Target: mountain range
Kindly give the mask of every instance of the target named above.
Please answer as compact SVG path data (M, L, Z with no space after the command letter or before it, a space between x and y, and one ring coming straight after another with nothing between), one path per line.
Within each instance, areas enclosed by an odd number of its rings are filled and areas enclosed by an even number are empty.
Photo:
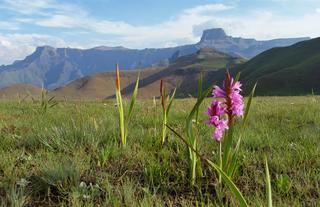
M118 62L122 69L129 70L140 68L166 68L175 63L176 59L183 56L195 54L202 48L211 48L224 53L231 58L243 58L248 59L270 48L290 45L308 39L308 37L283 39L279 39L264 41L260 41L253 39L237 38L226 35L223 29L217 28L204 31L200 41L195 44L186 45L168 48L148 48L139 50L121 47L112 47L102 46L89 49L61 48L55 48L48 46L37 47L35 51L23 60L15 61L13 64L0 66L0 88L6 87L15 84L31 84L35 86L44 86L45 88L52 89L60 87L77 79L100 72L113 70L115 62ZM221 64L221 67L226 65Z
M168 67L160 68L147 68L140 71L140 77L138 98L150 98L159 96L159 88L160 80L164 80L168 93L177 87L177 97L185 97L192 96L197 94L197 83L200 72L202 70L204 87L206 87L215 83L221 85L224 77L224 69L227 65L234 76L238 72L242 73L240 79L243 85L243 93L248 94L255 83L258 82L256 90L256 95L302 95L311 94L312 90L316 94L320 94L320 38L316 38L309 40L303 41L290 46L273 48L264 52L249 60L248 61L240 57L235 57L218 51L214 49L206 48L201 49L195 53L181 56L177 55L171 59L171 63ZM102 72L81 78L50 91L50 95L54 96L58 99L85 99L89 100L109 98L114 97L114 81L115 75L113 71ZM40 94L40 89L33 86L19 84L0 89L0 98L9 98L19 93L21 98L29 94L33 95L37 93ZM120 73L122 90L122 94L129 97L132 93L136 79L139 73L137 70L122 70Z

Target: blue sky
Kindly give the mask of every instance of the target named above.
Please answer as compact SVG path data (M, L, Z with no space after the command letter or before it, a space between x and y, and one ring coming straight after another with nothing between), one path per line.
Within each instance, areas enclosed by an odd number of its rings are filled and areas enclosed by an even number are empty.
M132 48L165 47L198 42L204 28L222 27L229 35L260 39L268 39L286 37L296 37L305 36L316 37L320 36L320 0L203 0L80 0L0 0L0 64L8 64L17 59L21 59L33 52L36 46L45 45L51 45L55 47L69 47L88 48L100 45L115 46L120 45Z

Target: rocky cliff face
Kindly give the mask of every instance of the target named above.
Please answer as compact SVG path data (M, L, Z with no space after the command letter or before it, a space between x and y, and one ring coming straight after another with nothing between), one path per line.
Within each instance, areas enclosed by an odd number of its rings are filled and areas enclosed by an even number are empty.
M223 29L219 28L214 28L212 29L204 30L200 41L201 42L216 40L224 40L228 38L228 37Z

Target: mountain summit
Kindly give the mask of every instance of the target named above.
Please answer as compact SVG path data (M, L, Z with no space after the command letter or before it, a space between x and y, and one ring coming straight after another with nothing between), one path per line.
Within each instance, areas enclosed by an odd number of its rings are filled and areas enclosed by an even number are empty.
M226 39L227 37L226 33L225 32L222 28L214 28L212 29L204 30L201 38L200 42L205 42L203 41L211 40Z

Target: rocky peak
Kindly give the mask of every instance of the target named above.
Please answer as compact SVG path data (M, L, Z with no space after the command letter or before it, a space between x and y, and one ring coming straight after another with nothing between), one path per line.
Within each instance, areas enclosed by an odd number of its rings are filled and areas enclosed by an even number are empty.
M25 64L28 64L40 58L40 59L43 58L47 59L51 56L57 55L56 54L56 48L49 46L38 46L35 51L24 59L23 61L18 61Z
M37 47L35 52L41 52L54 51L55 49L56 48L49 46L45 45L43 46L39 46Z
M225 39L227 36L224 30L220 28L214 28L212 29L204 30L201 38L201 42L204 41L210 40Z

